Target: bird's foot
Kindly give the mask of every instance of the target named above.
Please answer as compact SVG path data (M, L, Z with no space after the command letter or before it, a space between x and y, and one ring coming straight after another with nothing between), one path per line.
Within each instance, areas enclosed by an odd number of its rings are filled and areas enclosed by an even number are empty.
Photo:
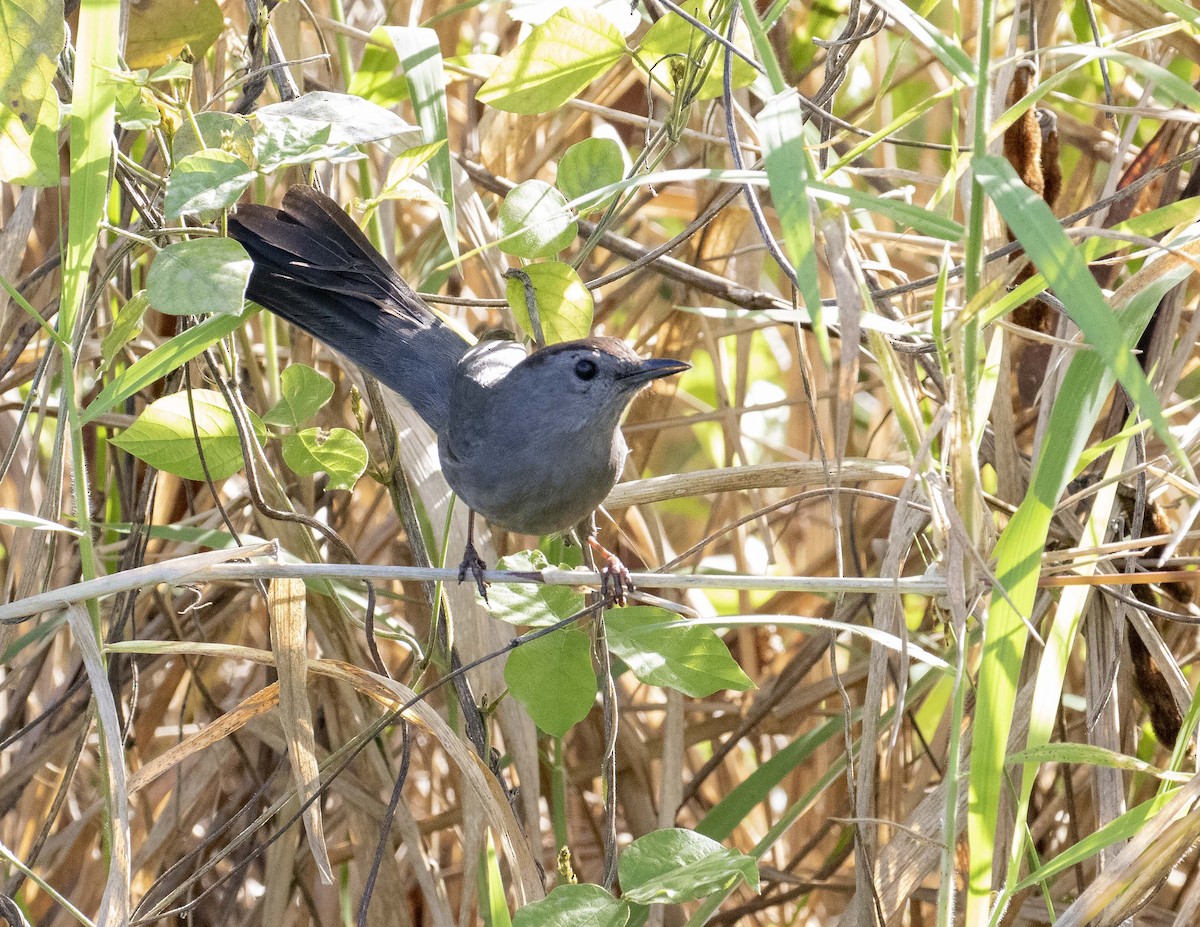
M483 577L487 566L475 549L472 542L468 541L465 548L462 562L460 563L458 577L460 583L466 580L468 572L472 575L479 593L485 603L488 603L486 584Z
M620 607L626 606L628 592L634 591L635 587L629 571L618 557L606 548L593 536L589 536L588 543L600 563L601 585L601 597Z

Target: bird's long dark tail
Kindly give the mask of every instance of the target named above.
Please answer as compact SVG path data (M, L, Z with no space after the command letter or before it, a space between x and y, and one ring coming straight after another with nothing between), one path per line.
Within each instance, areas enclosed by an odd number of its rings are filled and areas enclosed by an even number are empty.
M254 263L246 296L343 354L404 397L436 432L444 427L455 368L469 345L456 333L440 321L333 200L310 187L296 184L287 191L280 209L254 205L240 206L229 218L229 234L245 248Z

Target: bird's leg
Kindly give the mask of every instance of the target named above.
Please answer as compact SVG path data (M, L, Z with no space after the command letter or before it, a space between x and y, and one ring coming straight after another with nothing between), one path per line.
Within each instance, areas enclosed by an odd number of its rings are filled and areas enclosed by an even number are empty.
M467 538L463 559L459 567L458 579L460 583L465 580L469 570L473 577L480 595L487 604L488 600L483 575L487 565L478 554L473 543L475 513L473 510L469 512Z
M618 557L602 545L596 537L598 531L594 516L585 524L588 526L585 533L581 524L580 534L586 534L587 545L593 553L600 567L601 581L601 597L619 606L625 606L627 592L631 592L635 589L629 571Z

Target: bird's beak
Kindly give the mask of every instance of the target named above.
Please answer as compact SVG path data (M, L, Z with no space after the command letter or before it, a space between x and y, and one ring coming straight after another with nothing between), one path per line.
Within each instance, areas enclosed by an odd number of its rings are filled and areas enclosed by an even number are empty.
M646 384L653 380L681 373L689 369L691 365L682 361L664 358L643 359L638 366L621 375L619 379L634 385Z

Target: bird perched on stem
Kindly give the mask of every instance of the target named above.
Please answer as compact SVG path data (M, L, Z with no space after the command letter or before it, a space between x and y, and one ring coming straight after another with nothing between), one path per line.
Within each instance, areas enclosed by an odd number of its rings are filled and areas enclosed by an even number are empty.
M530 353L513 341L483 341L473 347L437 317L334 201L307 185L292 185L279 208L243 204L229 217L229 235L243 245L254 262L246 296L343 354L405 399L437 435L440 463L448 485L471 508L466 549L459 573L460 582L470 571L485 599L484 564L473 547L473 520L476 512L507 531L536 535L568 531L588 519L614 486L628 451L618 423L629 402L653 380L688 370L689 364L677 360L641 358L621 340L600 336L555 344ZM589 536L589 541L609 559L605 579L613 579L620 600L622 567Z

